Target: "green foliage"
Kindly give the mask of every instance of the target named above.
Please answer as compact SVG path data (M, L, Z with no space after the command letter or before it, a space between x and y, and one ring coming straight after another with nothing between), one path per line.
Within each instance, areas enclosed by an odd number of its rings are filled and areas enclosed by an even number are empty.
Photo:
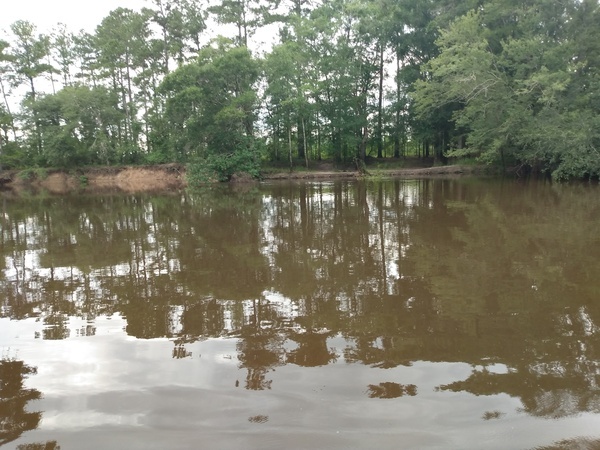
M213 181L228 181L232 178L234 174L248 175L252 178L256 179L260 178L260 172L261 166L258 148L255 144L253 147L249 146L237 149L230 153L212 153L201 159L195 162L188 164L187 173L188 184L191 186L196 186Z
M36 27L33 23L23 20L19 20L11 25L11 31L15 34L16 42L11 57L14 71L13 84L18 85L26 83L30 89L29 95L34 99L36 95L34 84L34 80L43 74L55 71L53 67L45 61L49 53L49 36L41 35L36 36Z
M447 157L470 157L489 164L520 165L554 174L555 179L598 176L596 152L600 146L598 116L600 109L600 10L597 0L532 1L502 0L333 0L325 2L258 0L220 0L204 10L193 0L153 0L139 11L119 7L107 15L93 33L73 34L60 25L48 36L37 33L34 23L16 21L6 41L0 41L0 162L6 167L33 166L75 167L88 164L102 164L188 162L207 158L217 161L249 146L259 134L266 142L271 160L309 166L309 160L328 158L351 164L357 158L413 155L444 164ZM232 24L232 39L203 35L209 15L219 23ZM278 38L273 44L249 49L267 23L278 27ZM42 76L52 83L52 95L38 90ZM18 111L10 111L17 101L15 88L24 93Z
M144 156L144 163L152 165L157 164L165 164L173 161L172 156L166 152L162 151L155 151Z
M173 149L180 161L197 160L190 166L192 185L196 180L205 181L209 179L228 180L236 172L245 172L258 177L258 161L254 129L257 101L254 85L259 75L259 65L246 48L233 46L231 41L221 39L202 49L196 62L181 67L166 78L160 88L168 97L166 111L168 124L162 131L163 148L160 152L165 153L164 144Z
M599 177L600 171L598 149L600 144L599 109L594 105L596 94L588 87L597 83L597 75L587 70L589 56L597 57L598 47L590 52L589 43L577 42L586 24L580 10L590 6L585 4L549 4L538 0L534 6L510 12L514 22L509 28L496 27L497 23L505 21L508 11L493 1L494 8L471 12L453 22L448 29L442 31L437 43L441 53L427 64L428 79L416 83L417 112L424 117L450 104L458 105L452 117L455 127L465 131L467 146L449 151L450 156L477 155L481 161L506 165L510 162L549 172L556 179ZM598 19L600 15L597 5L590 13Z
M21 179L30 181L35 179L42 180L46 179L48 177L48 173L46 169L42 168L31 168L20 171L17 176Z
M2 152L0 155L0 167L3 169L17 169L22 168L26 166L28 161L26 153L23 149L18 143L14 142L9 142L4 144L2 148Z
M63 89L56 94L43 96L32 105L32 111L36 114L40 136L44 139L40 156L42 165L54 167L74 167L89 164L110 164L118 162L127 162L132 159L128 154L137 152L137 147L118 153L115 147L116 141L110 136L122 119L121 114L113 108L114 96L107 90L100 87L92 89L85 86L74 85Z
M33 179L34 175L33 169L27 169L22 171L21 170L18 174L18 177L23 180L29 180Z

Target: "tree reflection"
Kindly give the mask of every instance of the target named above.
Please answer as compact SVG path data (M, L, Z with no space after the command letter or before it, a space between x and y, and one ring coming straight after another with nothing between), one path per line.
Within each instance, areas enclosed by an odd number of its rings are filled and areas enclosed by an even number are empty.
M296 333L291 336L291 340L299 344L297 349L291 351L287 356L287 361L300 366L311 367L325 365L336 361L337 357L334 350L328 348L327 343L328 333L308 332L300 334Z
M476 395L492 395L504 393L521 399L524 411L534 416L558 418L573 415L582 412L600 413L600 391L587 389L585 387L588 383L582 379L569 374L552 375L526 372L528 368L524 367L522 371L516 371L504 374L492 373L484 369L474 371L466 380L440 386L439 390L447 390L455 392L464 391L470 392Z
M508 373L498 374L477 368L468 379L439 387L443 390L467 391L479 396L504 393L521 398L524 410L533 415L553 417L597 410L600 304L596 301L600 268L600 201L594 186L559 186L542 183L521 184L486 180L392 180L379 182L283 183L238 190L223 186L198 193L167 197L125 196L37 198L5 201L0 243L0 256L5 263L0 275L1 314L16 319L39 317L45 324L43 339L62 339L81 334L70 330L69 317L84 317L92 328L95 316L119 313L127 318L127 334L144 339L167 337L174 341L173 358L190 357L186 346L198 340L222 336L236 337L239 366L247 370L245 388L256 390L272 388L269 373L281 365L320 366L340 361L386 368L411 364L415 361L464 362L480 367L492 362L504 365ZM370 395L382 398L411 394L409 387L388 382L369 386ZM346 346L338 351L329 346L332 338L343 338Z
M56 441L49 441L45 443L43 443L21 444L17 446L17 450L59 450L62 448L58 445Z
M592 450L600 448L600 440L596 439L592 439L585 437L578 438L558 441L552 445L548 446L540 447L536 447L536 450Z
M56 314L50 314L44 318L44 323L45 327L43 331L43 339L50 340L58 340L68 338L70 334L70 330L67 325L68 323L68 317L63 314L60 313Z
M368 397L373 398L390 399L405 396L417 396L417 388L415 384L404 385L392 382L383 382L376 385L368 385Z
M277 313L269 304L263 305L261 301L255 300L252 304L252 308L249 312L248 323L238 332L239 340L237 346L239 366L247 369L245 388L251 390L263 390L271 388L272 380L267 379L267 374L276 367L284 364L284 358L285 352L283 348L284 339L277 326Z
M177 359L191 358L192 356L192 352L187 350L185 346L186 340L184 339L178 339L174 341L174 347L172 353L172 358Z
M42 412L27 412L26 407L29 401L36 400L41 398L41 393L34 389L26 389L24 386L24 380L27 376L37 373L36 369L27 365L22 361L3 358L0 362L0 446L15 440L21 436L24 432L36 429L41 419Z

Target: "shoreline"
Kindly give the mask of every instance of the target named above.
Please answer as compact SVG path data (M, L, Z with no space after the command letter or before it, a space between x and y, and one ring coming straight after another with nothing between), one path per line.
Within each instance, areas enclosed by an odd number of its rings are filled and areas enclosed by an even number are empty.
M21 171L7 171L0 173L0 191L16 193L27 192L44 192L55 194L110 192L133 193L171 191L187 188L186 174L185 166L178 164L162 164L164 165L144 166L96 167L71 170L56 169ZM265 173L261 181L303 180L323 180L368 178L387 178L456 177L489 174L485 167L475 166L451 165L420 168L397 168L387 169L377 168L367 169L367 175L354 170L344 171L315 169L295 172L283 171ZM243 176L234 177L232 183L259 182Z

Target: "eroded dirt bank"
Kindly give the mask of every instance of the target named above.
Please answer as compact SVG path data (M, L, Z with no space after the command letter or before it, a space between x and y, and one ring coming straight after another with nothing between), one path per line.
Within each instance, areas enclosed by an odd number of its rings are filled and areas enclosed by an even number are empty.
M53 170L32 172L5 171L0 173L0 188L18 193L28 191L45 191L52 194L64 194L72 192L88 193L113 191L127 193L169 191L184 189L187 185L184 166L176 164L164 164L166 165L87 168L70 171ZM390 169L374 169L369 171L369 176L389 176L411 178L429 176L454 176L479 174L483 171L479 167L454 165L424 168ZM270 180L301 179L324 179L353 178L365 176L356 171L318 170L292 172L286 171L265 174L263 179ZM246 177L236 177L236 181L245 181Z
M101 192L110 191L128 193L177 190L186 187L185 172L184 166L175 164L152 166L132 166L88 168L69 171L55 170L31 172L5 172L0 175L0 188L18 192L27 191L45 191L52 194L64 194L72 192Z

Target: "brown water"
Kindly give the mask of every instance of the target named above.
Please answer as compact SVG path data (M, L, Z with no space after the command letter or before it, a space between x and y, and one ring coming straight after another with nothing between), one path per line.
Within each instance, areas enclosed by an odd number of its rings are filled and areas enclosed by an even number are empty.
M552 185L548 183L463 179L453 180L265 184L259 187L219 187L195 194L160 196L95 196L3 198L0 211L0 445L21 450L54 449L152 449L407 448L444 449L569 448L592 448L600 443L600 189L594 185Z

